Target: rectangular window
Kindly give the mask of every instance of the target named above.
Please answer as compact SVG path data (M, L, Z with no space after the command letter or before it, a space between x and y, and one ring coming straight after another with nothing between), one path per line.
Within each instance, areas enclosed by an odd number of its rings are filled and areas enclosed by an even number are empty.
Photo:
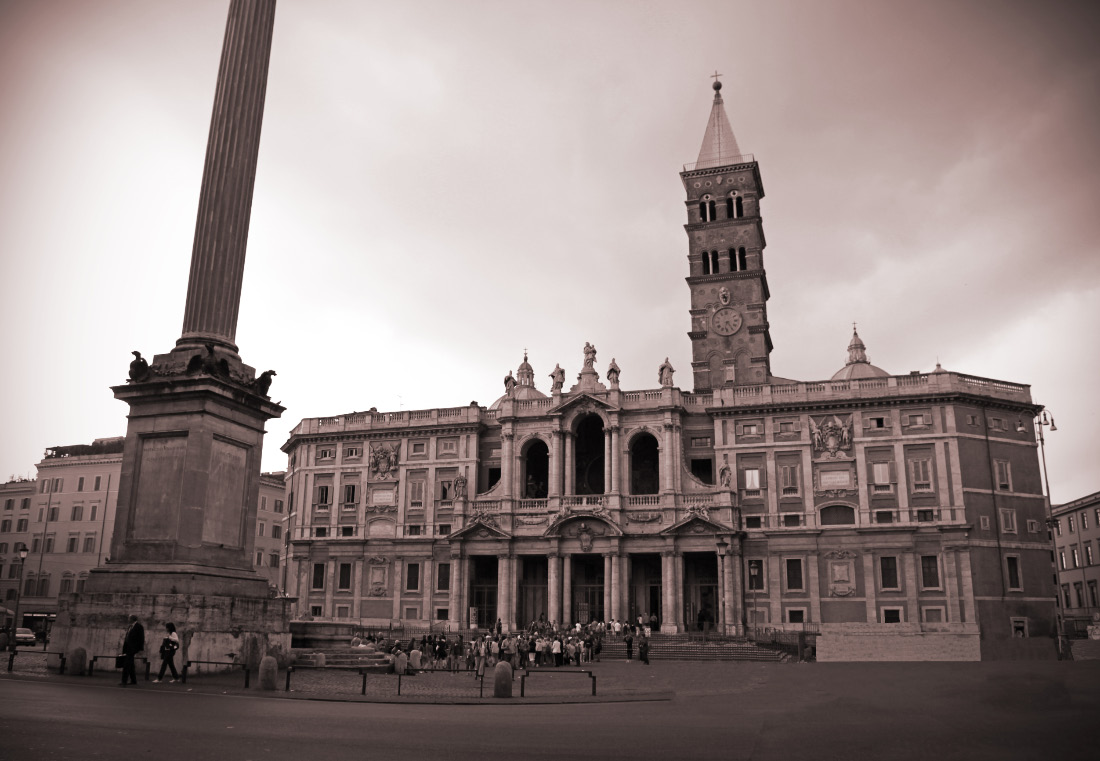
M90 553L95 551L95 536L93 535L84 537L83 552Z
M452 524L439 524L438 527L437 532L439 536L446 536L450 534L452 530Z
M314 563L313 566L311 590L324 590L326 572L324 563Z
M440 563L437 565L436 584L436 591L441 592L449 591L450 587L450 573L451 567L449 563Z
M89 520L94 521L96 520L97 516L98 505L94 504L90 506L90 513Z
M978 426L978 420L977 415L970 414L966 416L967 424L971 426Z
M1012 509L1005 509L1001 508L999 512L1002 532L1015 534L1017 532L1016 515L1016 511Z
M53 493L59 493L63 491L64 478L55 478L53 485Z
M872 493L881 494L893 493L894 471L893 463L886 461L872 462Z
M422 535L422 525L405 525L405 536L418 536Z
M945 609L941 607L926 607L922 609L922 616L925 623L940 623L944 622Z
M54 551L54 547L55 535L50 535L45 538L43 551L46 553L51 553Z
M898 572L897 557L890 556L880 557L880 573L881 585L884 590L889 589L900 589Z
M934 555L930 556L921 556L921 569L922 587L926 589L936 589L940 588L940 580L938 562L938 556Z
M996 489L1003 491L1011 491L1011 481L1010 462L1002 460L995 460Z
M758 491L761 489L760 482L761 482L759 469L746 469L744 472L745 490L750 491Z
M457 440L451 439L441 439L438 443L438 450L440 455L457 454Z
M94 491L99 491L101 487L101 476L96 476L94 482Z
M362 448L357 446L349 446L344 448L344 459L350 459L361 458L362 454Z
M796 432L796 426L795 422L791 421L783 421L779 423L779 434L792 434Z
M902 608L892 607L890 608L882 608L881 612L882 616L882 623L890 624L891 623L902 623Z
M73 505L71 512L71 521L79 521L83 520L83 505Z
M1074 519L1072 515L1068 515L1067 518L1067 528L1069 533L1074 533Z
M5 511L9 511L13 510L14 504L14 499L9 498L5 502Z
M338 590L347 591L351 589L352 577L352 563L340 563L338 569L339 574L338 579Z
M1064 608L1068 608L1072 607L1071 603L1070 594L1070 588L1068 584L1061 584L1062 591L1064 604Z
M335 459L335 448L320 448L317 450L316 459L320 460Z
M764 588L764 565L762 559L750 559L747 561L748 579L748 587L750 591L762 591Z
M747 529L758 529L762 528L762 521L761 516L744 516L744 527Z
M711 444L711 437L691 437L691 447L709 447Z
M276 553L271 553L269 556L269 566L272 568L278 568L280 565L280 556Z
M78 477L77 492L83 492L84 489L85 479L84 477Z
M1093 550L1091 541L1084 544L1085 556L1086 565L1090 566L1093 565Z
M1086 583L1088 588L1090 607L1100 607L1098 604L1098 597L1097 580L1090 580Z
M793 623L800 624L805 622L806 614L805 609L787 609L787 623Z
M357 499L357 484L349 483L344 485L343 504L344 509L353 509L356 507Z
M746 424L742 426L742 436L759 436L759 429L758 425L754 424Z
M425 483L422 481L410 481L408 485L409 495L409 507L413 509L424 507L424 491Z
M282 527L279 525L273 525L271 534L272 538L278 539L282 537Z
M1022 590L1020 570L1020 557L1011 555L1006 557L1006 561L1007 581L1009 589L1018 591Z
M894 523L894 512L889 510L879 510L875 512L875 523Z
M274 512L278 513L282 513L284 509L284 502L280 499L276 499L274 502Z
M798 465L793 464L781 466L782 492L782 496L797 496L799 493L799 470Z
M1028 519L1027 524L1027 529L1029 533L1040 533L1040 522L1037 520Z
M1082 530L1088 529L1088 519L1087 512L1083 511L1080 515L1080 525Z
M50 507L48 511L48 516L47 520L51 522L57 521L59 517L59 507Z
M933 490L932 481L932 463L931 459L922 458L910 460L909 465L911 488L913 492L930 492Z
M332 486L325 484L315 486L315 507L319 510L328 510L331 504L331 494Z
M888 427L888 421L886 417L882 416L876 416L872 417L864 417L864 429L883 429Z
M0 533L8 533L11 528L12 522L10 519L6 519L0 522Z
M261 496L260 501L260 511L267 511L267 496Z
M313 534L314 538L328 538L328 527L315 527L313 530Z
M255 567L263 567L263 552L259 550L256 554Z
M17 532L26 532L28 529L28 519L22 518L18 519L17 526Z
M786 585L788 590L800 591L804 588L803 583L802 560L793 558L785 560L786 578Z
M67 541L66 552L71 553L77 553L79 546L79 536L70 536Z
M426 454L426 443L422 441L411 442L411 448L410 450L412 455L422 455Z
M323 614L323 609L321 605L310 605L311 616L316 617L321 617Z
M1059 550L1059 562L1061 570L1065 570L1067 569L1065 553L1064 550Z
M266 526L263 522L258 522L258 536L263 537L265 536Z
M438 481L438 497L440 502L451 502L453 499L453 480L448 479Z
M40 482L40 489L39 493L43 494L47 493L50 484L49 479L45 479Z
M911 413L902 416L902 421L903 425L911 427L925 427L931 425L931 415L924 413Z
M405 587L406 591L419 591L420 587L420 563L409 563L406 567L406 583Z
M1080 566L1078 549L1076 545L1071 548L1073 568L1079 568Z

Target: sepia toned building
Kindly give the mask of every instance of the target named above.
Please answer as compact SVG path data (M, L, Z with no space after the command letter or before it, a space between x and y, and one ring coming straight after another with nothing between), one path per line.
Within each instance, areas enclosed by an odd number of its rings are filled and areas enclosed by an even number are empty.
M772 374L760 167L752 155L741 154L725 114L719 83L697 163L684 167L691 391L681 388L662 350L649 368L626 368L633 379L653 372L655 386L623 390L617 363L599 364L596 348L585 343L576 382L567 385L560 363L551 373L548 391L540 390L527 354L494 404L393 412L366 411L301 421L285 444L291 531L287 591L298 599L300 617L374 624L435 624L455 630L501 623L512 629L542 618L560 623L645 617L663 633L705 628L736 635L757 627L819 631L819 659L979 659L1042 646L1054 654L1052 642L1019 643L1053 634L1054 605L1043 497L1029 387L947 371L895 375L871 364L861 337L853 330L844 366L808 383Z
M1100 612L1100 507L1100 491L1064 504L1054 506L1052 510L1057 573L1062 611L1068 623L1073 622L1080 630Z

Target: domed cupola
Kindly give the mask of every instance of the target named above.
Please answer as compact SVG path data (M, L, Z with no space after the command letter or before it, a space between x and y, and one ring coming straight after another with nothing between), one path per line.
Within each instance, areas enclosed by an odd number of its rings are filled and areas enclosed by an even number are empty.
M890 376L888 372L870 363L866 354L866 347L859 336L853 324L853 335L848 347L849 358L845 366L832 376L831 380L838 381L857 379L882 378Z
M522 362L517 369L516 377L512 379L511 372L505 379L505 393L492 404L490 409L499 409L503 401L508 398L518 401L541 399L547 398L546 394L538 391L534 384L534 371L528 360L526 350Z

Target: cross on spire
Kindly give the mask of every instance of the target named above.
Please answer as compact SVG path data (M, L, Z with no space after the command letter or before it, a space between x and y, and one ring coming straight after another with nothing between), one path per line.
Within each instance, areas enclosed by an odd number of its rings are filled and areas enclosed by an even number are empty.
M714 78L717 82L718 77L722 76L721 74L717 72L717 70L716 69L715 74L711 75L710 74L710 78Z

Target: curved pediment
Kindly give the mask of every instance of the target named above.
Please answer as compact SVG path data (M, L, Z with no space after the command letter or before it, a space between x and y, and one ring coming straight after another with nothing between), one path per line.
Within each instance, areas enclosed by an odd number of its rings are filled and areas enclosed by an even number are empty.
M546 530L543 535L547 537L572 538L584 539L584 537L595 538L607 536L623 536L623 531L608 518L602 516L587 514L570 514L557 518Z

